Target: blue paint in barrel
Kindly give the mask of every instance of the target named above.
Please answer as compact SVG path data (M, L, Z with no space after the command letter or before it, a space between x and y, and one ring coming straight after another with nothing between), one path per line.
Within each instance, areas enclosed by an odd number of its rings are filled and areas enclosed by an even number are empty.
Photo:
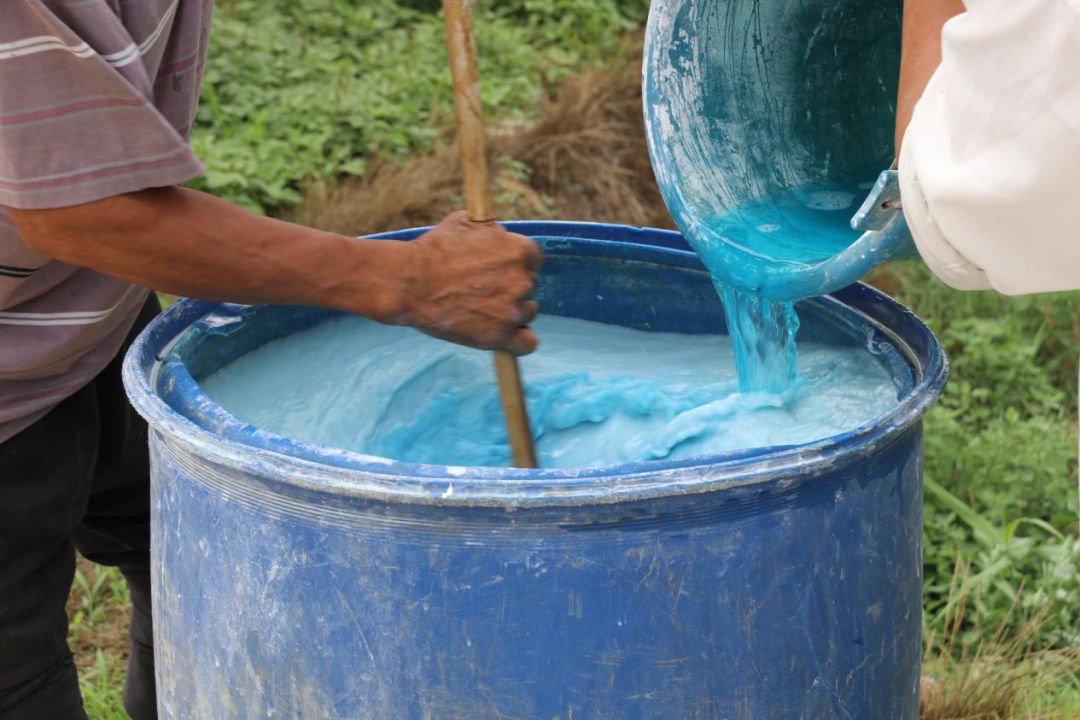
M162 718L656 718L883 718L913 720L917 717L921 608L921 416L942 390L947 360L930 331L906 309L870 287L859 285L800 304L800 338L864 346L892 370L899 390L896 408L871 424L821 442L678 461L573 470L466 468L396 463L274 436L236 421L202 394L196 380L251 349L334 315L326 310L296 307L243 307L182 300L145 331L126 358L125 378L132 401L152 425L154 604L159 699ZM548 256L538 296L548 313L648 329L700 333L724 331L724 318L710 277L676 232L580 223L507 223L510 229L537 237Z
M886 260L916 255L900 206L895 172L882 170L891 164L900 49L902 0L654 0L651 5L645 45L643 88L647 137L654 171L668 209L720 284L781 303L831 292L852 283Z

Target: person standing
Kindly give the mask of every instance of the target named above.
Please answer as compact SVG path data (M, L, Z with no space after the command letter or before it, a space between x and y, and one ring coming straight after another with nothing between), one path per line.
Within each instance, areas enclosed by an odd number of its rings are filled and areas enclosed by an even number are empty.
M455 213L413 243L354 239L254 215L204 193L179 187L203 171L186 142L193 124L208 45L212 0L7 0L0 11L0 626L0 720L72 720L85 718L67 635L65 604L74 573L76 549L92 561L118 567L130 585L133 609L124 704L133 720L156 718L150 586L147 428L127 403L120 378L120 358L133 337L160 309L150 289L225 301L312 304L356 313L387 323L404 324L454 342L526 355L538 342L528 325L538 311L531 297L542 258L532 241Z

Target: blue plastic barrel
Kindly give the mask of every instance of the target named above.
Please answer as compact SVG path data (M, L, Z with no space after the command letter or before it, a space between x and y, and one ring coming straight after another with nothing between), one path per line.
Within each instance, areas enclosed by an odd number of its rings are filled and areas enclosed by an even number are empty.
M948 366L935 337L916 317L885 295L862 285L800 304L800 338L865 347L892 371L897 385L897 406L871 424L820 442L698 458L575 470L464 468L400 463L274 436L236 420L202 393L197 380L254 348L334 315L321 309L179 302L145 330L126 359L125 378L132 401L151 424L155 649L162 718L503 719L833 718L911 720L917 717L921 610L921 416L943 388ZM509 228L538 237L547 255L538 298L547 313L659 331L722 333L724 316L709 276L675 232L576 223L508 223Z

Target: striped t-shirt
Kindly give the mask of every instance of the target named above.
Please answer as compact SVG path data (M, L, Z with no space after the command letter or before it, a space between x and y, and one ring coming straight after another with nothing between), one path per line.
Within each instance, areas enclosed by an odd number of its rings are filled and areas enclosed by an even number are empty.
M149 291L93 271L56 262L33 252L22 243L5 207L32 209L71 206L152 187L175 185L197 176L203 170L185 142L194 118L205 55L213 0L2 0L0 12L0 443L13 436L96 376L115 357Z

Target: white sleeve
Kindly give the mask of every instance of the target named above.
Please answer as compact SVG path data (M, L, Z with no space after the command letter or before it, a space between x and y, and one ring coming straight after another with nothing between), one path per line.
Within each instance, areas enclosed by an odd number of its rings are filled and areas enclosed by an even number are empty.
M966 0L967 11L946 23L942 37L943 60L916 107L903 141L899 170L903 206L917 246L926 263L945 282L959 289L994 289L1006 295L1080 289L1080 0Z

